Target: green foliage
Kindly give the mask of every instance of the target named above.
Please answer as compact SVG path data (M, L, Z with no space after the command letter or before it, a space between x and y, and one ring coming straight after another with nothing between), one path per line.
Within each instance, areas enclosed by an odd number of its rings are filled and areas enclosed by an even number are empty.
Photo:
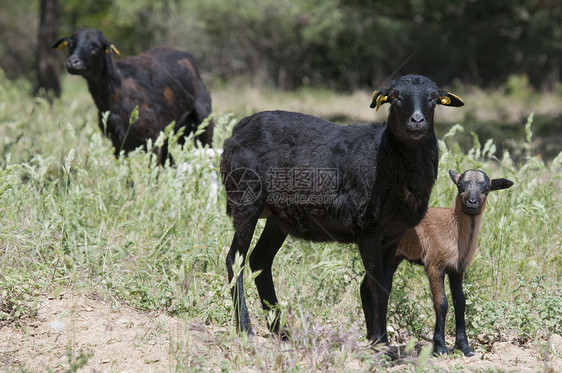
M61 0L60 34L68 35L80 27L100 28L125 56L138 53L159 44L186 49L196 56L203 71L212 73L217 80L230 79L241 74L260 83L271 83L282 89L290 89L304 85L349 89L377 86L398 73L415 72L438 78L440 84L450 82L454 79L485 85L498 85L507 82L507 88L515 94L520 94L519 88L529 86L554 89L561 75L562 48L559 42L562 37L562 8L551 1L522 0L485 2L481 1L462 1L456 2L415 0L404 2L372 1L304 0L221 1L217 0L165 0L161 1L137 0ZM38 1L26 2L5 0L0 18L0 31L4 36L0 41L1 67L7 70L10 77L22 76L34 81L33 66L37 31L31 25L38 24L39 6Z
M154 153L138 150L116 160L109 140L104 138L97 124L97 113L82 82L74 79L64 90L63 97L51 106L41 99L30 100L25 94L29 83L9 81L0 76L0 283L0 324L34 316L40 296L65 290L93 294L141 309L167 312L191 323L202 323L227 331L215 338L225 355L224 369L239 370L250 366L258 370L343 370L351 364L358 364L368 370L384 367L376 354L357 346L358 339L364 341L364 320L358 294L363 275L362 263L354 246L287 240L274 262L274 276L283 317L292 333L292 356L284 348L263 352L235 334L224 260L234 232L224 211L225 197L220 188L217 201L209 193L214 173L219 172L219 158L196 154L191 140L182 148L170 127L166 131L175 163L157 167ZM560 333L561 274L562 210L560 195L562 152L549 164L531 154L517 163L507 154L500 159L494 154L494 141L474 136L469 152L460 151L458 137L470 138L470 131L459 125L440 138L439 176L431 198L431 206L449 206L457 192L447 173L449 169L481 168L492 177L508 177L516 183L508 190L490 193L475 260L466 274L467 328L471 342L478 343L474 336L481 333L511 332L524 341L551 333ZM421 267L402 264L396 275L389 310L389 325L394 328L393 341L403 343L412 337L432 335L434 317L426 275ZM256 330L263 335L268 315L263 311L250 274L246 273L247 300ZM215 145L219 148L238 119L236 115L216 115ZM178 365L203 370L210 365L185 346L178 348ZM88 353L77 352L71 361L77 367L87 361ZM452 311L446 327L449 334L455 329ZM426 354L420 354L419 367L424 368ZM533 132L534 120L530 117L527 133ZM193 165L189 174L182 165ZM528 141L517 145L524 149Z

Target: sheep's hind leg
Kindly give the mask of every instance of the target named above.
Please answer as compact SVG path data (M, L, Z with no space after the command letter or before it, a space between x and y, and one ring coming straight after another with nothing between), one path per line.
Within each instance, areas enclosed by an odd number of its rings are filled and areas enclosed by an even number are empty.
M257 219L243 226L244 229L237 229L232 242L231 247L227 256L226 261L229 283L232 284L235 275L233 266L238 252L242 259L242 267L243 267L248 249L252 239ZM235 318L239 332L244 332L254 336L248 311L245 300L243 281L243 270L241 270L236 280L231 289L235 313Z
M269 328L273 333L280 334L282 338L287 338L287 331L284 327L280 332L280 321L281 313L277 307L278 301L276 294L272 277L272 263L276 254L282 245L287 236L273 219L269 218L255 248L250 255L250 266L253 271L262 271L255 279L256 286L260 297L263 309L267 311L275 310L275 318L269 323Z
M450 273L449 276L450 287L452 295L455 313L456 331L456 341L455 346L462 351L465 356L469 357L474 355L474 353L469 346L466 334L465 317L465 310L466 302L462 284L463 278L463 274L455 273Z

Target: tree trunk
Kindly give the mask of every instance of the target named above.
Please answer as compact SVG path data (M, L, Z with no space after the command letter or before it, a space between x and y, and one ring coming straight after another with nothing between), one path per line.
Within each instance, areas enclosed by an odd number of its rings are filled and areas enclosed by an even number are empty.
M51 48L52 43L57 40L58 36L59 16L60 11L59 0L40 0L40 21L37 50L36 49L37 63L38 81L35 90L35 94L42 94L47 93L49 98L53 94L57 97L61 95L61 90L59 78L62 64L56 49Z

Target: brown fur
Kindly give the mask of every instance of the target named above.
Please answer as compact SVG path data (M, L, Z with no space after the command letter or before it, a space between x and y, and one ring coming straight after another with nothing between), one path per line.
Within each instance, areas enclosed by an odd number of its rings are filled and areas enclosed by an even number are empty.
M418 225L405 233L398 247L397 256L401 256L410 261L420 261L426 268L432 266L442 271L451 271L464 272L467 266L472 262L477 246L477 239L480 229L481 220L484 208L480 214L471 216L464 213L461 208L460 196L457 196L452 207L448 208L435 207L429 208L425 217Z
M403 259L419 264L424 266L429 279L436 319L435 329L433 341L435 354L447 353L444 338L444 325L448 306L444 286L444 274L448 273L455 308L456 328L456 346L467 356L473 356L466 337L464 316L465 308L465 301L462 285L463 276L466 269L473 259L477 246L477 240L481 225L482 215L485 209L487 194L492 190L509 188L513 183L506 179L498 179L490 180L486 174L481 171L469 170L460 175L454 171L449 172L452 179L458 188L458 194L451 208L430 207L423 219L417 226L406 231L398 246L395 262L395 270Z

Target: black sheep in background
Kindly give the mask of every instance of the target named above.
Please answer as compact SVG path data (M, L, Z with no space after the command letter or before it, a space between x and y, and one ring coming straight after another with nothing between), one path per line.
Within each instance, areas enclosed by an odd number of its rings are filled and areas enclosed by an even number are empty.
M156 140L162 130L175 120L175 132L184 127L184 135L191 133L212 113L211 97L200 77L191 55L186 52L164 47L153 48L137 56L126 57L113 64L111 52L118 53L116 48L108 42L101 31L94 29L81 29L69 37L64 37L56 41L51 47L61 49L69 49L69 56L66 63L66 67L69 73L83 76L87 81L89 90L99 111L99 126L112 141L117 157L122 149L127 153L140 146L144 146L148 139ZM212 146L213 124L211 121L205 131L196 138L203 145ZM138 121L129 126L130 114L137 105L139 112ZM163 163L167 156L167 149L165 144L159 155L159 163ZM109 110L106 129L102 122L102 114Z

